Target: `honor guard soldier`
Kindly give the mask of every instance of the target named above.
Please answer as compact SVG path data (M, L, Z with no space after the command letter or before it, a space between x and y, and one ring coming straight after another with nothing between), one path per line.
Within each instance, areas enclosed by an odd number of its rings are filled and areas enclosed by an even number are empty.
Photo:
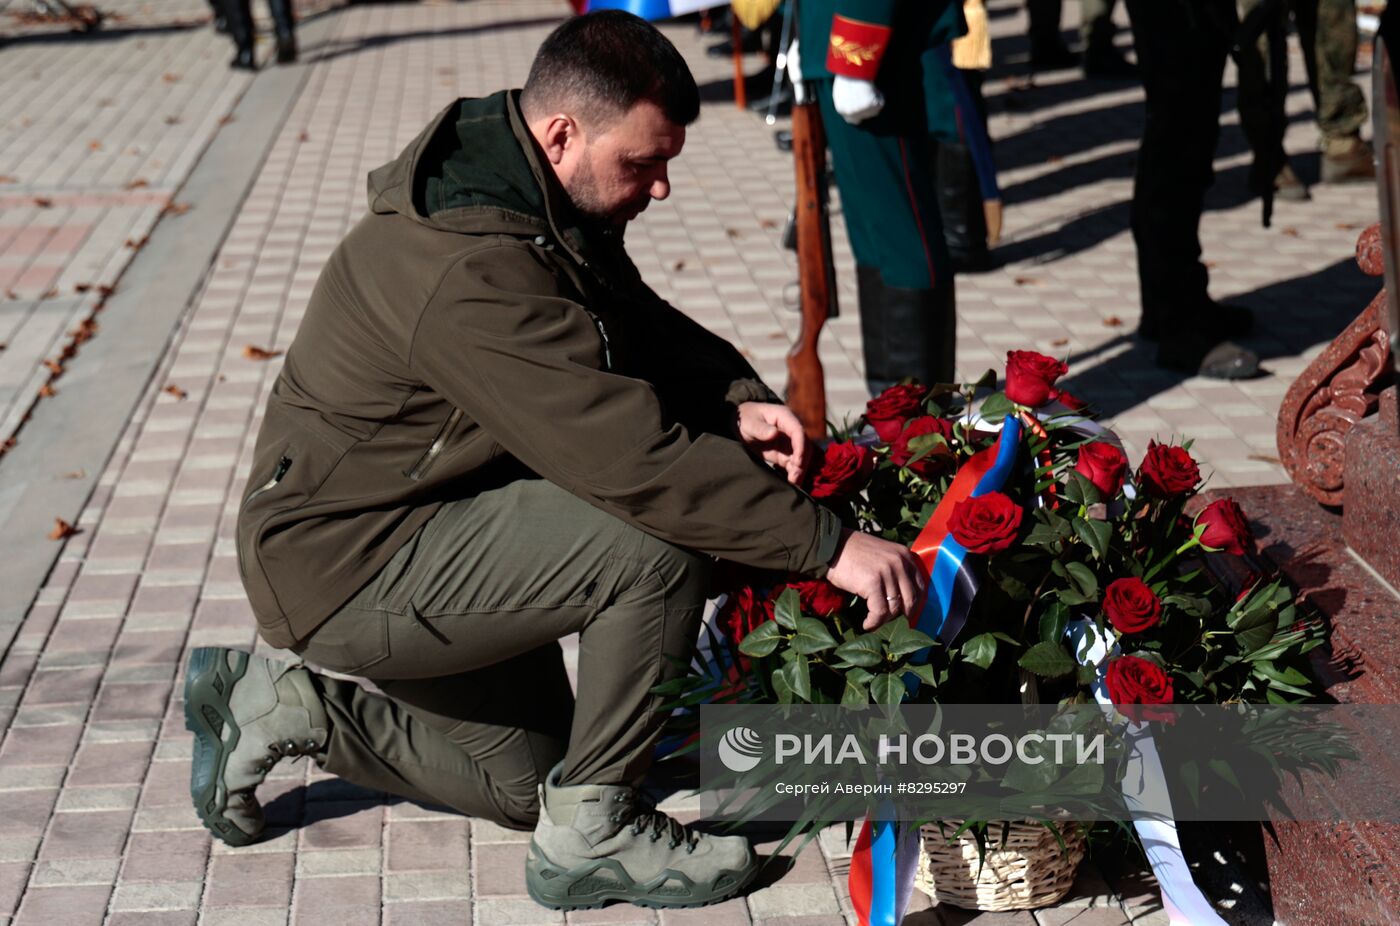
M931 175L922 55L929 49L952 39L964 29L960 4L941 0L802 0L799 10L800 73L818 97L850 242L856 263L867 387L875 394L904 377L913 376L928 384L953 380L956 330L953 278Z

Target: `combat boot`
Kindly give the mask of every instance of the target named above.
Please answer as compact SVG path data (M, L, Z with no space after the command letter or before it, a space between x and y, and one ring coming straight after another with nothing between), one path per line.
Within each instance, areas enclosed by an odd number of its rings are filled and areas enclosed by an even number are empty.
M1325 140L1321 169L1321 181L1327 184L1338 184L1371 180L1375 175L1375 168L1371 149L1360 139L1359 134Z
M739 836L721 837L697 832L655 809L654 804L636 788L606 785L559 786L562 765L554 767L541 787L540 816L530 844L526 865L527 891L538 904L557 910L593 909L618 900L649 907L694 907L718 902L733 896L751 881L759 868L747 839Z
M195 734L190 785L194 807L206 827L218 838L233 846L247 845L259 839L265 825L263 810L253 792L280 759L308 755L322 760L328 736L328 720L310 676L300 663L274 662L229 649L204 647L192 651L185 677L185 727Z

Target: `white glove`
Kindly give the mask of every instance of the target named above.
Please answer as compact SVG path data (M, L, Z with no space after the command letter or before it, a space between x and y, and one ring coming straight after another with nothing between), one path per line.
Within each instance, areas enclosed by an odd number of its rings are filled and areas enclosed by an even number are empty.
M881 93L872 82L838 74L834 79L832 91L834 108L848 123L857 124L878 114L883 108L885 101Z
M794 101L796 105L802 105L808 102L807 86L802 77L801 65L798 40L794 38L786 54L784 68L794 92Z

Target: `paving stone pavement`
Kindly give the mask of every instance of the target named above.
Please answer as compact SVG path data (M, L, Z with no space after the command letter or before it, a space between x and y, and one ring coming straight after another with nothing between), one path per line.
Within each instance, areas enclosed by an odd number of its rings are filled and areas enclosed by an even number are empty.
M658 913L625 906L563 916L536 907L522 892L523 835L358 789L302 765L279 767L260 794L274 823L273 838L240 851L213 844L188 807L188 742L177 683L184 653L196 645L233 646L261 651L238 575L232 528L263 403L280 363L246 359L244 347L286 348L322 263L363 209L363 175L394 155L448 100L522 82L535 47L562 14L559 0L475 0L465 3L355 6L335 12L328 42L305 49L311 74L142 399L43 588L16 590L34 601L0 669L0 925L60 923L628 923L832 926L853 920L844 882L850 854L834 829L771 884L716 908ZM1257 204L1241 201L1246 158L1234 116L1228 116L1203 236L1220 297L1239 297L1262 312L1257 345L1274 375L1230 386L1159 374L1130 336L1138 304L1126 213L1141 106L1137 85L1085 83L1069 73L1024 77L1024 16L1010 0L991 3L999 64L987 87L1008 210L1003 268L959 280L961 371L973 377L1018 346L1070 355L1072 390L1095 400L1139 453L1150 436L1190 433L1218 485L1282 480L1271 438L1278 401L1291 378L1376 290L1349 261L1356 233L1376 215L1372 187L1316 188L1311 204L1280 204L1273 230L1259 228ZM93 42L33 38L0 51L0 105L0 209L0 272L16 295L0 303L0 415L5 422L45 381L34 373L134 258L125 241L155 223L249 78L225 72L226 39L176 25L201 14L198 0L130 5L127 26ZM708 104L673 172L674 198L647 211L628 237L639 266L661 293L743 348L770 383L783 383L783 356L796 325L793 257L777 243L792 198L791 163L772 146L770 129L729 101L729 62L707 58L693 27L666 25L700 80ZM1050 912L978 916L917 904L909 923L1164 923L1147 879L1086 866L1069 902ZM833 415L856 414L864 400L850 255L838 211L834 231L844 314L828 326L822 345ZM1305 89L1291 94L1289 143L1305 174L1317 171ZM697 806L680 797L667 805L690 817ZM40 404L30 427L64 427L44 419Z

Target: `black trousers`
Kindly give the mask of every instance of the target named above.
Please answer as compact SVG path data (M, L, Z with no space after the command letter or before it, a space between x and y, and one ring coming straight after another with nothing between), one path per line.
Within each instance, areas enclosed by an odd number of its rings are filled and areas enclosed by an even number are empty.
M1198 231L1206 192L1213 181L1213 159L1218 138L1224 68L1236 15L1232 0L1126 0L1146 99L1146 122L1136 167L1131 223L1137 250L1143 319L1159 323L1179 322L1208 306L1208 270L1202 262Z

